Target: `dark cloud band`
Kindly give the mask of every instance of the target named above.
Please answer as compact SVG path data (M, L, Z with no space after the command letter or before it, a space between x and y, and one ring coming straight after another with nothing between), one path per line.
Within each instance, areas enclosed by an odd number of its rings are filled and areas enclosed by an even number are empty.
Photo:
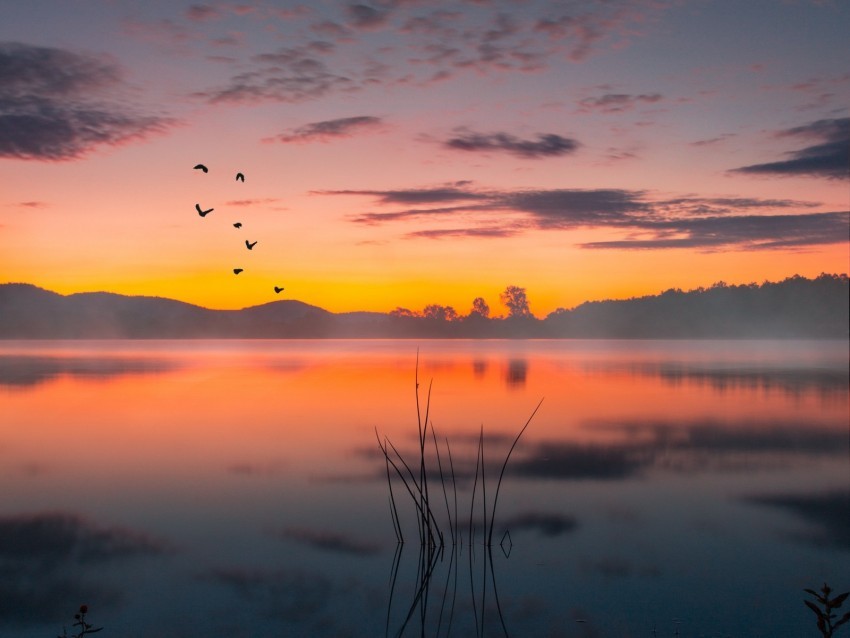
M820 120L798 127L779 132L780 137L792 136L820 139L821 143L808 146L788 153L789 159L745 166L729 171L733 173L784 176L809 176L840 180L850 179L850 118L838 118L840 119Z

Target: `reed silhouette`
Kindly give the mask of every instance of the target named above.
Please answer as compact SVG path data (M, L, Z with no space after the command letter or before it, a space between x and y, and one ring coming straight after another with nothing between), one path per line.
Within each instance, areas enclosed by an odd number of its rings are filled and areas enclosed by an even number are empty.
M458 484L448 438L443 439L447 464L445 468L436 430L430 419L431 393L433 382L429 383L423 416L421 404L417 354L415 381L415 394L418 428L418 458L408 462L392 442L375 431L378 445L384 457L388 488L391 520L397 540L397 548L393 563L385 634L390 635L390 620L402 551L405 544L403 527L392 480L400 481L414 508L419 540L419 550L416 588L401 627L393 635L401 637L418 611L420 623L420 635L424 636L426 627L435 624L435 635L439 635L447 613L446 626L450 633L457 594L458 567L465 537L469 568L469 580L476 637L484 635L489 580L499 624L505 636L509 635L499 601L492 555L493 539L499 495L507 465L516 446L542 404L542 398L514 439L502 463L492 500L488 503L484 428L480 427L476 456L476 464L469 506L468 522L462 531L458 493ZM438 565L447 563L446 583L438 610L428 612L432 583ZM512 542L509 531L505 530L499 544L506 558L510 555ZM480 581L475 574L475 546L483 546ZM445 505L445 519L436 511ZM452 593L451 603L446 604L450 588ZM429 476L436 466L437 477ZM449 587L453 577L454 587ZM481 495L477 505L479 488Z

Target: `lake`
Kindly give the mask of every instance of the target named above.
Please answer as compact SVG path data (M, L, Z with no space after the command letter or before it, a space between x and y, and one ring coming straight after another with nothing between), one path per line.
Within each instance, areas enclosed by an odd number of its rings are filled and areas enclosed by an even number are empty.
M59 635L83 602L100 636L357 637L390 636L643 636L815 636L815 616L804 604L804 589L828 583L840 591L850 590L850 415L847 341L327 341L0 341L0 636L28 638ZM426 466L434 524L444 536L442 548L422 548L418 507L378 447L388 440L419 477L420 457L416 375L421 417L428 411ZM493 517L493 503L502 463L541 399L542 403L510 455ZM406 541L397 544L395 519ZM407 474L390 446L391 459Z

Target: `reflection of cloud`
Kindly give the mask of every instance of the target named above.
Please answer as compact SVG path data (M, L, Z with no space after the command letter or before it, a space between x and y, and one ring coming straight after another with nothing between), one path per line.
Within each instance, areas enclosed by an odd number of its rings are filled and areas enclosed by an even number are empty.
M58 513L39 514L0 517L0 560L19 560L48 566L64 561L68 561L85 564L122 558L134 555L163 553L166 549L165 545L137 532L119 528L101 528L75 515Z
M632 441L631 446L645 446L653 450L699 452L709 452L713 455L724 452L732 453L745 452L752 455L782 453L809 455L828 455L840 453L846 446L846 433L840 428L814 424L809 421L783 423L755 421L747 421L732 423L710 420L700 420L688 422L640 421L626 421L615 422L588 421L583 426L594 431L620 431Z
M266 477L280 474L284 468L284 464L280 462L271 462L263 464L259 464L247 462L235 462L227 467L227 472L234 475L246 477Z
M779 494L756 496L745 499L751 503L781 508L789 511L813 526L813 530L807 533L792 535L795 539L818 546L834 547L850 551L850 491L834 491L816 494Z
M540 443L533 452L522 459L512 460L510 468L513 473L525 477L566 480L597 479L622 479L633 475L649 462L643 450L635 446L604 445L588 445L556 442Z
M553 537L572 532L578 527L578 522L574 517L550 513L529 512L515 515L499 521L499 526L512 532L523 531L538 531L542 536Z
M32 356L20 355L0 355L0 385L15 386L28 386L43 383L64 375L87 378L106 379L117 376L136 374L155 374L169 371L178 367L175 362L162 359L119 357L87 357L81 356L65 357Z
M714 367L704 364L689 364L661 361L663 362L632 363L626 366L617 365L589 364L587 368L615 372L624 371L636 375L657 377L666 382L673 384L685 382L701 385L705 384L720 392L728 390L747 389L755 391L778 391L791 396L799 396L805 393L816 393L822 396L846 396L850 390L850 369L837 367L807 368L777 367L751 368L733 367L728 368Z
M382 549L376 544L357 540L337 533L301 528L287 528L275 534L282 538L295 541L317 549L348 554L364 556L376 554Z
M306 622L320 617L334 591L332 583L323 576L299 571L266 571L232 568L224 569L216 569L207 577L212 581L229 587L241 597L259 606L266 616L290 622Z
M660 575L661 571L659 567L655 565L647 565L639 567L635 566L631 560L625 558L612 556L604 556L596 560L584 559L580 561L580 568L582 572L596 573L607 579L619 579L628 578L632 576L647 577L656 577Z
M690 423L625 421L611 423L593 421L583 424L594 431L620 432L625 440L609 444L584 444L551 441L539 443L521 459L512 459L509 468L513 474L530 478L569 480L592 479L596 480L627 479L649 468L680 472L708 471L719 468L753 469L766 464L789 464L793 459L847 453L847 429L826 425L816 426L809 422L776 424L751 421L728 423L709 421L695 421Z
M121 89L120 68L100 58L59 49L14 43L0 43L0 156L24 159L65 160L80 157L100 145L114 145L143 138L174 123L166 118L134 113L125 106L106 101L105 96Z
M120 597L120 593L91 581L86 572L87 567L120 559L161 554L170 550L165 544L133 530L100 527L75 515L58 513L0 516L0 620L16 624L39 623L48 618L63 619L75 601L84 600L101 605L115 603Z

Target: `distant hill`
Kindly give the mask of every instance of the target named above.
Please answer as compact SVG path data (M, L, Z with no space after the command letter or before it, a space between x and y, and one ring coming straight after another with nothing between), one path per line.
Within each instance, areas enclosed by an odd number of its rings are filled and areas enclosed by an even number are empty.
M282 300L238 310L213 310L171 299L97 292L62 295L27 284L0 284L0 339L242 338L707 338L850 338L850 288L847 276L823 274L813 280L795 276L780 282L732 286L721 283L690 291L668 290L660 294L629 299L586 302L572 309L559 309L542 319L531 317L486 318L475 314L450 320L369 312L334 313L295 300Z

